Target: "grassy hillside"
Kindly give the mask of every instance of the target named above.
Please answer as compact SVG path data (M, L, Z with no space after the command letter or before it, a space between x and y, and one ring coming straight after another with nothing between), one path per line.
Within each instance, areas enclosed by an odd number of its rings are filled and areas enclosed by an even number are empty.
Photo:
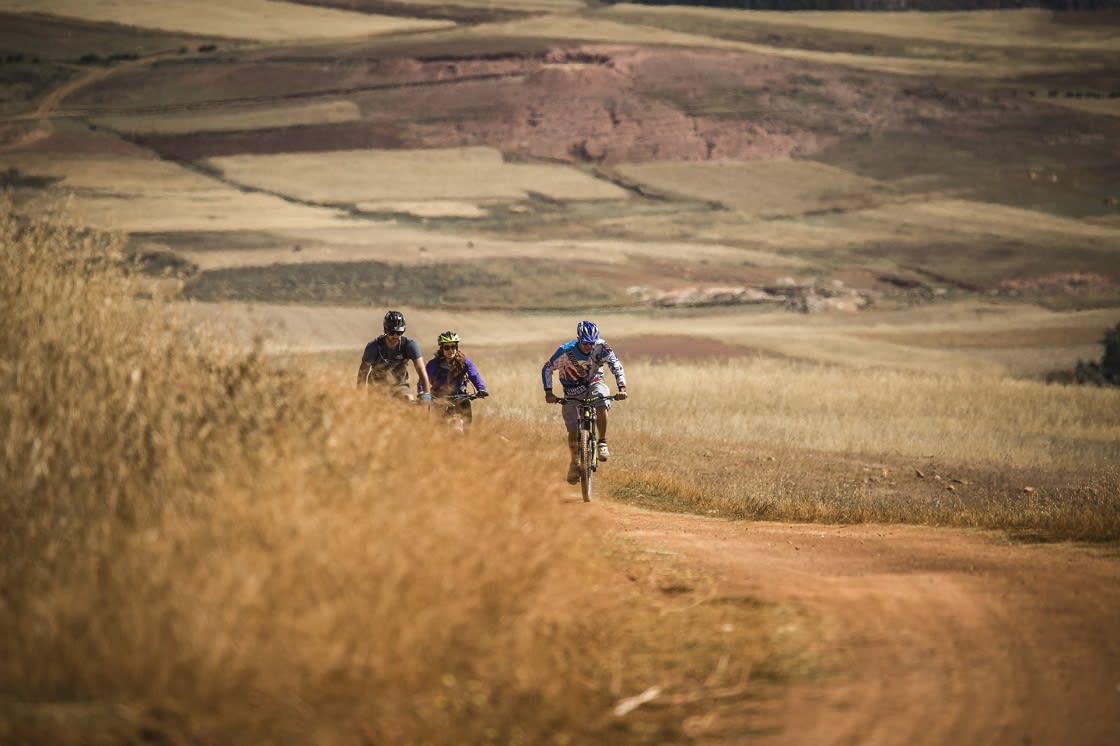
M128 251L147 258L154 273L175 265L195 297L215 300L384 306L388 304L541 310L582 305L649 310L667 298L737 288L738 295L785 304L781 283L808 288L787 306L877 309L982 299L1043 304L1054 309L1110 308L1120 303L1120 189L1115 148L1120 119L1108 114L1116 41L1105 28L1031 11L940 16L941 25L925 14L770 14L717 10L547 3L531 7L473 5L432 31L307 39L289 22L290 37L213 43L181 34L179 15L134 19L144 29L53 18L49 28L80 28L72 49L87 48L96 61L21 63L36 80L3 128L0 170L20 209L40 213L64 198L79 221L129 234ZM440 9L430 3L349 3L347 14L429 19ZM548 261L554 277L586 277L590 296L568 301L572 282L545 283L524 260ZM326 29L338 11L303 4L298 13L322 13ZM84 6L56 2L53 12L81 15ZM15 51L22 21L0 37ZM43 100L43 86L69 84ZM109 61L132 47L141 57ZM174 41L158 59L142 57Z

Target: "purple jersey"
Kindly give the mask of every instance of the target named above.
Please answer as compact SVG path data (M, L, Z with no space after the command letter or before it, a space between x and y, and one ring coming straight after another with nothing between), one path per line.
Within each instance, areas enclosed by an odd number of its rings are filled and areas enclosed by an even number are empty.
M451 380L450 365L444 357L438 353L426 363L426 368L432 387L434 395L443 397L468 393L467 385L468 381L473 385L476 391L486 391L486 386L476 367L469 358L464 357L465 371L457 380Z
M577 397L585 395L592 385L602 382L604 378L603 367L604 362L609 368L615 379L617 387L620 391L626 388L624 369L614 351L601 337L595 343L589 353L584 353L579 349L578 340L574 339L561 345L543 366L541 373L542 381L545 391L551 391L553 374L557 372L565 395Z

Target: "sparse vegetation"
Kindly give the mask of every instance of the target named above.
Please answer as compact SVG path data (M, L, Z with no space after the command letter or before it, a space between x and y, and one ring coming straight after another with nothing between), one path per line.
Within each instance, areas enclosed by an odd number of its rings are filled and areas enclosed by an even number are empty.
M1120 386L1120 322L1115 327L1107 331L1101 342L1104 346L1104 351L1100 362L1090 361L1079 361L1074 372L1074 379L1077 383L1101 385L1113 385Z
M1017 381L996 373L959 373L857 369L776 359L743 359L720 364L644 363L627 366L632 397L618 406L613 449L625 455L625 465L605 470L603 477L617 497L646 506L735 518L836 523L875 522L972 527L1018 532L1031 531L1053 539L1120 540L1120 414L1116 390L1050 386L1040 381ZM505 416L542 422L546 416L533 393L507 379L506 366L490 364L492 388L513 394Z

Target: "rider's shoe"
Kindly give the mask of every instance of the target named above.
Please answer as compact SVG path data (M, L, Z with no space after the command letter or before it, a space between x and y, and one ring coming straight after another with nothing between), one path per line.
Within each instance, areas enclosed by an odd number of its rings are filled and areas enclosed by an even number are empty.
M576 484L580 478L580 471L578 463L570 463L566 477L566 481L570 484Z
M604 462L608 460L609 456L609 452L607 444L604 440L598 443L598 460Z

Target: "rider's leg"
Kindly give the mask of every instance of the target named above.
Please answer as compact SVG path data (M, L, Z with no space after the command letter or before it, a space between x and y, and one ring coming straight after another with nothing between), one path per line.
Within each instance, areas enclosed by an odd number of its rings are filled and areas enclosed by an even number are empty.
M580 477L580 472L578 462L579 436L579 432L568 432L568 442L570 453L570 461L566 476L566 481L570 484L574 484L578 482Z
M580 477L578 464L579 460L580 435L579 424L579 403L574 400L570 400L562 406L562 414L568 437L568 443L570 454L570 460L566 480L571 484L577 483Z
M568 433L568 444L570 452L570 463L575 464L579 461L579 437L580 433L577 431Z
M599 461L607 461L609 457L609 451L606 438L608 417L607 416L608 408L604 406L597 409L596 414L598 434L597 457Z
M606 440L608 419L608 407L600 407L596 409L598 437L601 442L605 442Z

